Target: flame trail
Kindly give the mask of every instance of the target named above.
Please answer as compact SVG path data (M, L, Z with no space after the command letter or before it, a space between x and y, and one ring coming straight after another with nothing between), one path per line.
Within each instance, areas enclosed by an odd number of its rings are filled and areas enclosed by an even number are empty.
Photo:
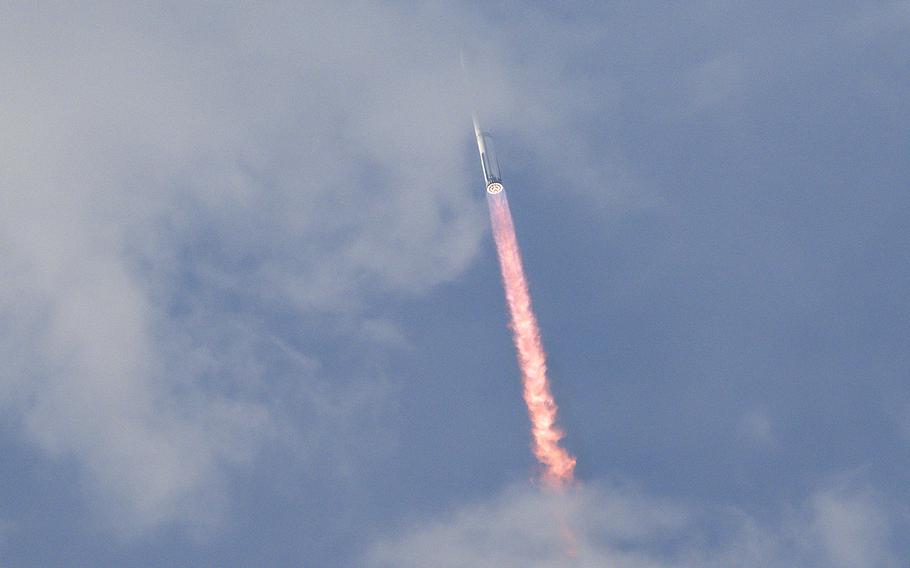
M512 219L505 191L487 195L494 237L501 270L519 364L521 369L525 400L532 426L533 454L545 469L542 476L545 483L553 488L562 488L572 483L576 461L558 442L565 435L556 425L557 407L547 379L545 355L536 318L532 309L530 296Z

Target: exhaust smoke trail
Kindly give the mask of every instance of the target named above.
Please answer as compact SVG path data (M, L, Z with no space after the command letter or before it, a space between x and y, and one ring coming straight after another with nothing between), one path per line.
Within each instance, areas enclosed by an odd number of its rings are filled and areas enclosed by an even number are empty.
M556 425L557 407L548 382L545 355L535 314L532 309L529 290L506 194L500 186L495 193L488 189L487 197L495 243L500 263L506 298L511 318L511 326L522 376L524 398L532 425L533 453L544 469L542 479L549 487L563 488L573 483L576 460L558 443L564 434Z

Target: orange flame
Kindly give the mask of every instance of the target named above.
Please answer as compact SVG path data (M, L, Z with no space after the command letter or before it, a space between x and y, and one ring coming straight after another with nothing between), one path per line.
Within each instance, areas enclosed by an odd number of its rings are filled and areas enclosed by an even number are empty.
M543 481L551 487L562 488L572 483L576 459L558 444L565 434L556 425L557 407L547 379L545 355L535 314L532 309L530 296L512 219L505 192L487 195L493 230L505 291L524 389L524 398L532 425L533 453L544 468Z

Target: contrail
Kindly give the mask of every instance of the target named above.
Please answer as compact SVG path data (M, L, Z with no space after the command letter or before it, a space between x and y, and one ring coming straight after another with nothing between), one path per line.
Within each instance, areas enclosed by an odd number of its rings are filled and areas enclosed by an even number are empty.
M522 375L524 398L532 425L533 452L538 461L544 466L543 481L551 487L561 488L573 483L576 459L558 444L565 434L556 426L557 406L549 385L547 374L545 355L536 318L532 308L530 294L506 194L498 177L498 163L495 180L488 185L487 197L493 232L501 270L519 364ZM486 152L490 147L488 138L481 144L482 162L486 165L495 163L495 158ZM489 190L492 183L500 184L495 193Z

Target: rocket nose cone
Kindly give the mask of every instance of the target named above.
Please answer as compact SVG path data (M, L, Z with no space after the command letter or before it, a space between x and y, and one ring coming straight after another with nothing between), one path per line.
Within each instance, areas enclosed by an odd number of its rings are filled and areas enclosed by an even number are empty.
M472 120L475 133L475 136L479 138L482 136L478 118L476 114L477 113L472 113Z

